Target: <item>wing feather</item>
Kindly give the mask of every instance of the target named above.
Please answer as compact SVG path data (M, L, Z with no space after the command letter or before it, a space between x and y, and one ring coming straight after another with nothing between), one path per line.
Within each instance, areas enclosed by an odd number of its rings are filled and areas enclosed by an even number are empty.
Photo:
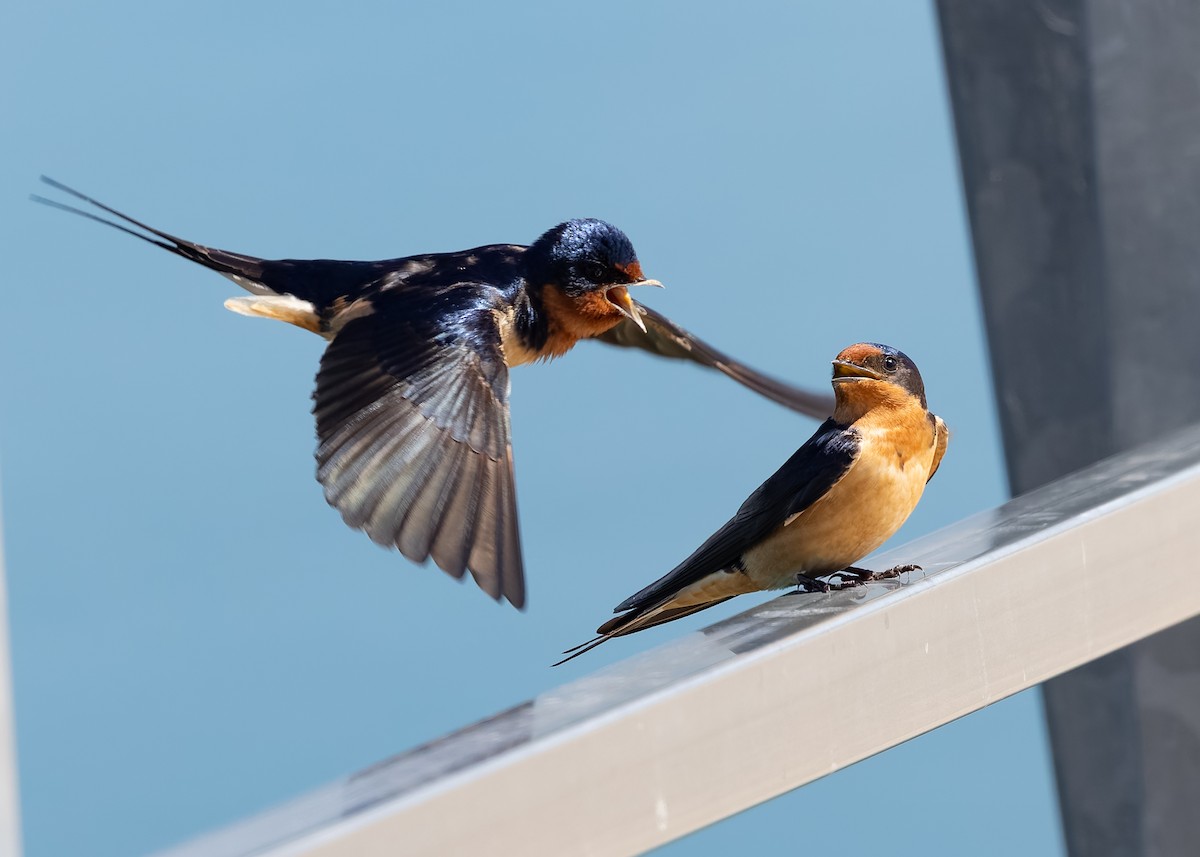
M931 480L936 473L947 448L949 435L949 430L945 423L941 418L931 414L934 421L935 429L935 448L934 455L927 481Z
M456 578L461 578L467 567L471 547L474 542L483 465L482 461L478 455L465 455L457 480L452 486L452 491L445 509L435 531L429 553L439 568Z
M373 302L374 313L349 321L333 340L323 358L314 396L318 438L318 477L329 501L352 527L364 529L373 541L396 548L417 563L430 559L456 579L469 571L479 587L496 599L506 598L518 608L524 604L523 564L518 530L507 398L508 382L494 310L499 297L485 286L461 284L432 300L405 290L383 291Z
M722 373L758 394L798 412L821 419L825 418L833 412L834 400L831 395L809 391L768 376L734 359L685 330L656 311L637 303L637 308L646 326L645 333L630 320L625 320L596 339L614 346L639 348L663 357L689 360Z
M429 555L433 540L443 516L455 483L462 472L463 459L470 454L467 446L456 442L444 455L437 457L430 456L433 464L416 494L410 501L402 523L397 529L399 533L398 542L402 554Z

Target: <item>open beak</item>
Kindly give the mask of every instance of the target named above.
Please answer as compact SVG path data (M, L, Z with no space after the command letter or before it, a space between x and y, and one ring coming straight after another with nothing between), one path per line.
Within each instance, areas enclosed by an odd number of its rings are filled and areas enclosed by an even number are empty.
M628 293L628 287L635 286L647 286L664 287L659 281L655 280L644 279L633 283L613 286L606 290L605 295L609 302L643 331L647 332L645 324L641 317L639 309Z
M845 361L835 360L833 364L833 381L865 379L882 380L881 374L865 367Z

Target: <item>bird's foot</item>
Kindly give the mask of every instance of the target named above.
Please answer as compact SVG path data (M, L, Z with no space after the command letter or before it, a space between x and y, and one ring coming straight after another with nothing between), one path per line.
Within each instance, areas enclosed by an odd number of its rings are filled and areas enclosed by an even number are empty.
M850 566L831 574L830 579L838 578L840 584L850 587L857 586L872 580L877 579L877 573L867 569Z
M799 573L795 575L797 587L794 594L826 593L848 589L862 585L872 578L873 572L860 569L844 569L843 571L832 574L823 579L813 577Z
M877 572L866 569L851 566L834 573L831 578L839 578L839 583L831 585L836 589L857 587L871 582L898 578L901 574L921 570L921 566L914 564L905 564L896 566L881 572Z
M795 590L795 594L806 594L820 592L829 592L833 587L830 583L800 573L796 573L795 577L797 589Z
M906 573L922 570L921 566L914 564L905 564L896 566L881 572L851 566L830 574L825 580L798 573L795 576L797 588L793 594L826 593L859 587L867 583L897 578Z
M879 574L877 579L892 579L897 578L904 574L916 571L923 571L922 565L914 564L901 564L893 567Z

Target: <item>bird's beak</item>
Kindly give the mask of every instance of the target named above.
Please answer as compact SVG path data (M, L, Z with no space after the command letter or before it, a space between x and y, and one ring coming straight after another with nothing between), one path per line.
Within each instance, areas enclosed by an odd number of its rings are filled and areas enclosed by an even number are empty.
M833 378L835 381L840 380L869 379L878 380L882 380L882 376L875 371L859 365L845 361L835 360L833 363Z
M614 286L606 290L605 295L609 302L625 316L638 326L644 334L647 330L637 305L628 294L628 286L652 285L662 288L662 284L655 280L642 280L634 283Z

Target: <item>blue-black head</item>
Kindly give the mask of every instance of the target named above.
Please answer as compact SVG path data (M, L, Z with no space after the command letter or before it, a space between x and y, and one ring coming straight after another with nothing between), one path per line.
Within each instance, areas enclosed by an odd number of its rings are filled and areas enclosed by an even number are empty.
M842 350L833 361L833 381L836 392L839 384L867 380L881 381L898 386L917 398L923 407L927 407L923 381L916 365L907 355L895 348L877 343L858 343Z
M620 285L640 284L646 282L632 244L624 232L609 223L597 219L585 218L570 220L553 227L537 239L528 249L526 255L527 278L534 287L552 284L558 287L571 298Z

